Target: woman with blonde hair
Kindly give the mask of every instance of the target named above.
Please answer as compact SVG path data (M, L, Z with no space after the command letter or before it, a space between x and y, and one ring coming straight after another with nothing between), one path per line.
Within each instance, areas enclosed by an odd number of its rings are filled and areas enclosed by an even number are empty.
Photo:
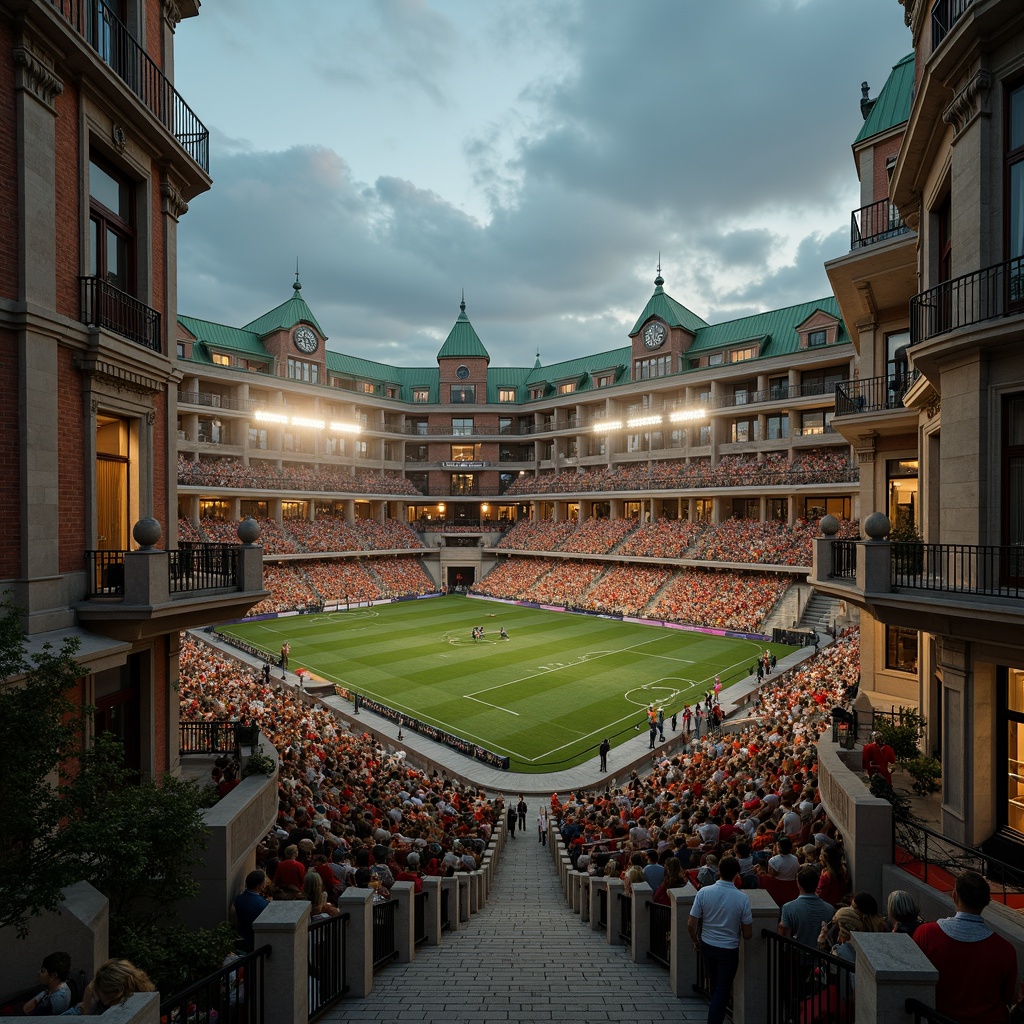
M338 908L327 902L327 896L322 877L312 868L307 874L304 882L302 898L308 900L311 904L311 920L317 920L329 917L339 916L340 912Z
M112 958L103 963L97 970L93 979L86 987L81 1003L67 1011L62 1015L98 1015L104 1013L110 1007L123 1004L132 995L139 992L155 992L155 986L146 973L127 960Z

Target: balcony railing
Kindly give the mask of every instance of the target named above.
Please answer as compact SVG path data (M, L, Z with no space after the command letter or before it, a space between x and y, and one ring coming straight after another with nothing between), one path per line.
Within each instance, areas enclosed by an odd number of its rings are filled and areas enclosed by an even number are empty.
M916 371L903 374L843 381L836 386L835 416L852 415L904 408L903 396L917 377Z
M938 0L932 10L932 51L938 47L967 9L973 4L974 0Z
M915 344L960 328L1024 312L1024 256L1020 256L943 283L912 298L910 306L911 344Z
M249 411L268 408L266 402L254 399L235 399L211 393L191 391L186 391L178 393L178 403L196 405L213 408L238 411Z
M1019 599L1024 597L1024 546L933 544L898 542L891 545L891 583L894 588Z
M238 545L182 542L178 550L169 550L169 590L171 594L200 590L238 587L240 549Z
M336 917L330 917L310 923L308 930L308 1019L313 1020L341 999L349 990L346 973L347 961L347 932L350 916L347 912Z
M158 353L162 351L161 338L161 314L126 292L122 291L99 277L80 277L80 321L86 325L100 327L122 336Z
M909 230L896 207L892 205L890 199L886 198L869 205L853 211L851 215L851 249L859 248L906 233Z
M172 135L183 149L206 173L209 169L209 132L159 68L103 0L49 0L50 4L63 16Z
M389 899L378 902L375 898L372 908L373 931L372 944L373 970L377 971L399 955L397 939L397 921L398 899Z
M160 1015L163 1020L184 1022L189 1021L260 1022L265 1019L266 1002L265 995L266 962L271 952L271 947L267 944L254 952L242 956L185 989L170 996L160 1003Z

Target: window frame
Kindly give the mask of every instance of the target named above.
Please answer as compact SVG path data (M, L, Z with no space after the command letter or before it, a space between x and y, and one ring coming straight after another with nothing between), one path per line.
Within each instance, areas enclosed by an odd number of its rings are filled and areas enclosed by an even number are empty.
M87 155L88 176L87 253L89 276L100 279L127 294L138 297L139 213L137 209L138 181L91 147ZM119 187L125 187L126 220L123 212L110 209L94 192L94 169L110 178ZM108 231L125 243L125 273L120 282L110 278L107 239Z

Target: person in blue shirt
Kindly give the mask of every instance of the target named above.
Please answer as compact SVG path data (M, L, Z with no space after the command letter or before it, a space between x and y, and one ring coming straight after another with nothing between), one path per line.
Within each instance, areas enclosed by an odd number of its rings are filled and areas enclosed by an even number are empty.
M254 932L253 925L270 901L261 894L268 878L262 869L254 869L247 874L245 882L247 888L236 897L233 904L238 930L241 936L240 949L246 952L252 952L254 948Z

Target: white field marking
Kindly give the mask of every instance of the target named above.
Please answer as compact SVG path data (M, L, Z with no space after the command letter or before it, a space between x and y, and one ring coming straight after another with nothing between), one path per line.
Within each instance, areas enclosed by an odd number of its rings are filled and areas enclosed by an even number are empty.
M520 718L520 714L509 709L489 703L473 696L466 694L468 695L463 695L464 699L468 699L476 702L496 710L504 712Z
M537 671L530 674L485 688L475 692L476 694L487 692L531 680L556 671L584 663L584 655L572 662L566 663L558 662L540 666ZM593 652L587 655L586 660L594 660L611 655L624 653L653 642L663 637L655 637L615 651Z

